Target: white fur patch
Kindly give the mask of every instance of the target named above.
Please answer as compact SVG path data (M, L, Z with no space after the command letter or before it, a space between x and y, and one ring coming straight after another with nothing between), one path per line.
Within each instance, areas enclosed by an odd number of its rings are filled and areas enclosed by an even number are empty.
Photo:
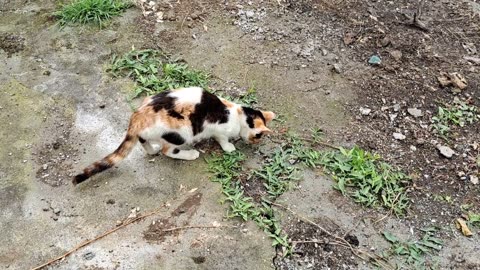
M192 104L196 104L200 103L203 91L202 88L198 87L187 87L189 88L184 88L174 91L169 94L169 96L174 97L176 97L179 102Z

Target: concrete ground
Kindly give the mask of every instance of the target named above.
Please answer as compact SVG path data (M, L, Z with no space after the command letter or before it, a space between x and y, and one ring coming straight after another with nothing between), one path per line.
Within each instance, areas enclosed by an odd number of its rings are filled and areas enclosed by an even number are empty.
M130 10L108 30L59 28L47 17L55 8L54 1L41 1L26 4L15 1L3 4L0 19L0 33L13 33L24 38L25 48L14 55L0 54L0 231L0 269L29 269L60 255L86 239L90 239L116 226L117 222L126 219L135 207L139 215L168 204L160 213L130 226L78 251L60 263L52 265L53 269L271 269L274 255L270 240L253 224L248 223L238 228L192 229L178 232L161 240L147 240L149 231L155 222L166 221L173 226L227 224L232 227L236 222L223 220L226 206L218 203L222 197L219 185L209 181L205 163L202 158L192 162L177 161L162 157L148 157L139 146L118 168L105 173L86 183L75 188L70 183L71 176L87 165L114 150L123 137L131 110L125 99L132 86L128 80L112 81L104 71L104 64L108 61L113 50L125 52L133 46L142 47L145 42L134 21L140 14L137 10ZM191 196L197 196L192 204Z

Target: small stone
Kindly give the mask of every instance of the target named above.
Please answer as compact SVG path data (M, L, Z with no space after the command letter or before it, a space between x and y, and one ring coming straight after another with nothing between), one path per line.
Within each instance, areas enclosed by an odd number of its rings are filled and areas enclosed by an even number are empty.
M390 55L397 61L399 61L402 57L402 52L398 50L394 50L390 52Z
M83 257L85 260L92 260L95 256L96 255L92 252L88 252L84 254Z
M43 73L43 75L49 76L51 73L51 71L47 70L46 69Z
M394 104L393 108L395 112L398 112L399 111L401 107L400 104Z
M53 210L54 214L59 215L61 211L59 208L56 208Z
M440 154L447 158L451 158L454 154L455 152L451 148L447 146L437 145L436 147L440 152Z
M363 115L365 115L365 116L370 114L371 113L371 109L369 108L365 108L361 107L360 109L360 113Z
M374 55L370 57L368 61L369 64L374 65L380 65L381 63L381 58L379 56L375 55Z
M406 136L404 134L400 133L393 133L393 137L397 140L402 140L406 139Z
M334 69L332 70L339 74L342 72L341 65L337 63L335 64L334 64L332 69Z
M479 178L475 175L470 175L469 178L470 182L475 185L479 184Z
M43 170L47 170L48 168L48 164L43 164L43 167L42 165Z
M415 108L408 108L407 111L409 114L415 117L419 117L423 116L423 114L422 110Z
M328 51L325 49L320 50L322 51L322 56L324 56L328 55Z
M416 151L417 149L415 146L411 145L410 148L411 151Z
M113 204L111 205L115 204L115 200L113 199L109 199L105 202L108 204Z
M255 14L254 11L248 10L250 11L246 11L245 14L247 18L253 18Z

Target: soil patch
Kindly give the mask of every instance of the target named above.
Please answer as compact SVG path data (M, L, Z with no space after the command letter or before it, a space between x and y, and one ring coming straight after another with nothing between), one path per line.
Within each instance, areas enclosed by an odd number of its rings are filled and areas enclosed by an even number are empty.
M170 235L178 236L181 231L177 230L169 232L165 232L164 230L172 228L176 226L187 226L190 224L190 220L197 210L200 205L202 197L202 193L197 193L190 196L175 209L171 212L170 217L154 221L148 228L144 233L144 238L148 241L157 243L165 241L166 237Z
M305 222L294 219L292 219L283 227L290 237L293 244L292 257L277 256L274 260L275 267L282 270L287 269L357 269L357 263L354 256L348 248L334 244L334 240L325 233L319 230L317 227ZM341 236L346 234L335 223L325 218L315 220L314 222L329 231ZM354 247L358 246L359 242L356 236L352 234L347 234L344 238Z
M25 40L26 39L21 36L10 33L5 33L7 34L0 34L0 49L4 50L7 54L9 57L14 54L23 50L24 50L25 46L24 42Z

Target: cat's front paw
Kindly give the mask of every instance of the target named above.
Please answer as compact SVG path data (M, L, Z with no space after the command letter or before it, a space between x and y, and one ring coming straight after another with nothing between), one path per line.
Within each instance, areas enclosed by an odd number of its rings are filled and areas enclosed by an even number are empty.
M200 155L200 152L196 150L186 150L188 154L186 159L189 160L193 160L197 159Z
M234 151L236 150L235 146L231 143L228 142L221 145L221 146L224 151L229 153Z

